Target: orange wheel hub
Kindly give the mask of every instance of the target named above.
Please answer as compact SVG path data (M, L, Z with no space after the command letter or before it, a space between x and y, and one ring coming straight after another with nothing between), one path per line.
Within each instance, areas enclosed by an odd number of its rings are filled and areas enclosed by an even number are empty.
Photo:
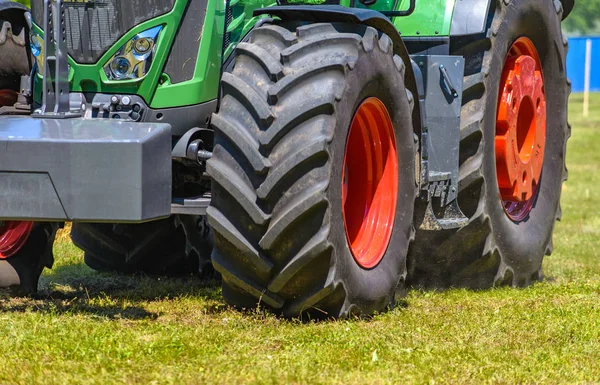
M356 262L363 268L373 268L382 260L391 238L396 210L398 189L398 161L393 124L387 109L379 99L372 97L362 102L355 114L351 124L346 146L342 179L343 216L347 241Z
M0 259L6 259L17 253L25 244L33 228L33 222L15 221L5 221L0 226Z
M538 191L542 170L546 137L546 100L541 62L533 42L527 38L521 37L513 44L508 53L501 78L496 127L495 148L498 185L506 214L514 221L521 221L529 214Z

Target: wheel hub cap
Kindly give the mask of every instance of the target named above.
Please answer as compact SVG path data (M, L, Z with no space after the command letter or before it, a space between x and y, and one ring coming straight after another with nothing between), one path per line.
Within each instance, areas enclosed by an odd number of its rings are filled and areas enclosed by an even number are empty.
M379 99L371 97L365 100L357 110L351 124L346 146L342 176L343 215L347 241L356 262L363 268L374 268L382 259L391 238L396 210L398 189L398 160L393 125L387 109Z
M495 149L496 157L497 179L504 208L508 216L515 221L522 221L531 210L537 193L542 171L546 134L546 100L541 63L534 45L528 38L520 38L513 45L509 51L502 74L496 126Z

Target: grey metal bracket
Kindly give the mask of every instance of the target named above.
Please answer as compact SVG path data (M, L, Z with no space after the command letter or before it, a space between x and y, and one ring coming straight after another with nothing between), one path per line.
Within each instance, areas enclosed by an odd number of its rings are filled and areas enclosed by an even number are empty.
M427 202L426 212L420 228L426 230L438 230L464 227L469 221L460 210L457 199L458 195L460 119L460 113L462 102L462 90L464 70L464 58L459 56L417 55L411 57L416 73L420 74L416 79L422 79L423 88L419 87L419 101L422 112L421 153L420 176L421 198Z
M171 205L171 214L196 215L206 215L206 210L210 204L211 198L211 194L206 194L201 196L190 198L173 198Z
M55 118L61 119L81 116L81 110L71 110L69 98L69 72L65 25L65 17L63 4L63 0L44 0L44 18L43 23L44 35L44 52L43 85L42 104L41 109L34 112L34 117Z

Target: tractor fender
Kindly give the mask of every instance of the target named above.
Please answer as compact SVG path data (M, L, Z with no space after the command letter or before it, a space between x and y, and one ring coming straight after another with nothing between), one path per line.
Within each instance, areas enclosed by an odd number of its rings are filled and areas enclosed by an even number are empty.
M30 10L24 5L13 1L5 0L0 0L0 12L8 10L21 10L25 12Z
M329 22L336 23L358 24L372 27L390 37L393 43L394 54L398 55L404 62L406 71L405 78L405 84L407 89L417 98L418 90L414 72L408 51L398 31L389 19L384 15L378 11L366 9L351 8L335 5L312 5L304 6L300 5L298 6L276 6L258 9L254 10L254 16L263 15L269 15L274 16L286 21ZM413 113L413 125L415 133L420 135L422 123L419 103L415 103Z
M451 36L460 36L484 33L486 30L488 15L491 5L492 0L456 0L452 21L450 33ZM575 0L547 0L554 1L557 11L562 4L563 11L562 18L564 20L570 13L574 6Z
M0 13L7 11L11 14L13 14L13 17L17 17L18 11L22 12L24 17L25 21L24 25L31 31L32 25L32 21L31 16L30 9L23 4L8 0L0 0Z
M560 0L562 4L563 8L563 17L562 15L563 20L567 18L567 17L571 12L572 11L575 4L575 0Z

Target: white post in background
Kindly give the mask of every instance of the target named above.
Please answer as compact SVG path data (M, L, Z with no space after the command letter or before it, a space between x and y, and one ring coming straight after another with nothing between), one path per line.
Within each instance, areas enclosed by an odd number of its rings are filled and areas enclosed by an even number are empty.
M585 67L584 90L583 114L586 119L589 115L589 97L590 87L591 67L592 39L586 39L586 48Z

